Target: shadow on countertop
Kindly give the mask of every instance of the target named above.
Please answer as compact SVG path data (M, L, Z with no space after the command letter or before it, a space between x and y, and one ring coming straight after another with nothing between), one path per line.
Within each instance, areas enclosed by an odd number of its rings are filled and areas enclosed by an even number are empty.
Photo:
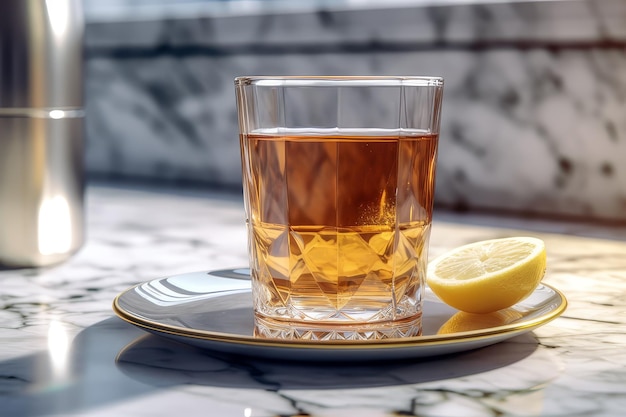
M278 361L230 356L181 344L155 335L150 335L118 318L110 318L89 327L80 333L68 349L55 351L52 345L48 351L14 359L0 363L0 400L2 415L17 417L55 415L81 412L112 405L172 387L184 385L254 389L276 392L282 390L304 390L349 389L416 384L477 374L508 366L524 359L537 350L538 344L531 334L526 334L506 342L465 353L436 358L382 362L333 364Z

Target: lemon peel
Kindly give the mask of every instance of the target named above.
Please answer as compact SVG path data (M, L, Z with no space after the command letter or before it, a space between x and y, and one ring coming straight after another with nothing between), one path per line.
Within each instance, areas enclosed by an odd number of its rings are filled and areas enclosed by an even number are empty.
M435 294L445 303L459 310L470 313L489 313L509 307L524 299L532 293L544 276L546 267L546 251L544 242L540 239L532 237L510 237L476 242L456 248L438 257L429 263L426 282Z

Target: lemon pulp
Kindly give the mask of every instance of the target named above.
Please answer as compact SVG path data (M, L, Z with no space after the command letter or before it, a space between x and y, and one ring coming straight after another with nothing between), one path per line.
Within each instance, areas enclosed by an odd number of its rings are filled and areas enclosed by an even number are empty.
M512 306L532 293L544 276L546 265L546 254L545 245L542 240L531 237L510 237L512 238L495 239L472 243L455 249L433 260L429 265L426 281L434 293L445 303L459 310L471 313L488 313Z

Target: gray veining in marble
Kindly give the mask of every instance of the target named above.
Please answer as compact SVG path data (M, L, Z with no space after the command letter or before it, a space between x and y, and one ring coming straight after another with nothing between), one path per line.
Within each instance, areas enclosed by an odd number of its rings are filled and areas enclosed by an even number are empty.
M361 42L406 43L460 42L493 41L522 42L526 41L559 42L625 40L626 32L623 23L624 4L620 0L502 1L425 1L418 0L411 2L340 2L309 1L297 6L290 6L288 2L257 1L259 9L247 9L254 4L239 4L235 2L225 5L198 2L194 11L189 4L176 5L172 3L163 7L140 8L130 6L108 7L115 10L115 17L107 17L106 9L99 15L88 10L88 20L91 24L87 36L88 47L95 47L187 45L240 46L252 43L256 45L332 45Z
M434 416L622 416L626 405L626 229L579 224L523 221L476 215L436 214L430 247L431 257L468 242L497 237L526 234L544 239L548 250L548 268L545 280L568 296L569 306L564 315L535 331L486 348L447 357L396 362L324 366L238 358L194 348L148 334L114 317L110 306L115 295L129 287L153 278L193 271L223 269L247 264L243 205L238 195L188 191L175 193L150 190L89 187L87 203L87 246L65 264L39 270L0 270L0 403L3 416L130 416L213 415L223 417L265 417L283 415L390 417L394 415Z
M245 14L205 15L149 20L92 22L87 29L87 168L92 176L141 178L168 181L190 181L229 187L240 187L240 169L233 78L240 75L279 74L323 74L354 75L409 74L442 75L446 80L438 169L436 203L464 210L498 210L554 216L590 217L607 220L626 221L626 5L620 1L550 1L352 9Z

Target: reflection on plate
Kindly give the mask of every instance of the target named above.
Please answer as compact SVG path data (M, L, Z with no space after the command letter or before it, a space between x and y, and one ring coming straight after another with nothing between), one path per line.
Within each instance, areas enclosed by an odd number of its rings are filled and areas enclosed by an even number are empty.
M409 338L368 341L326 341L286 340L255 338L253 334L254 323L249 272L246 268L220 271L191 273L153 280L128 289L116 297L112 307L119 317L145 330L186 344L232 354L281 359L334 361L339 360L384 360L435 356L465 351L490 345L530 331L558 317L566 309L566 299L559 291L545 284L541 285L526 299L512 307L489 315L463 314L441 302L427 288L423 319L423 335Z

